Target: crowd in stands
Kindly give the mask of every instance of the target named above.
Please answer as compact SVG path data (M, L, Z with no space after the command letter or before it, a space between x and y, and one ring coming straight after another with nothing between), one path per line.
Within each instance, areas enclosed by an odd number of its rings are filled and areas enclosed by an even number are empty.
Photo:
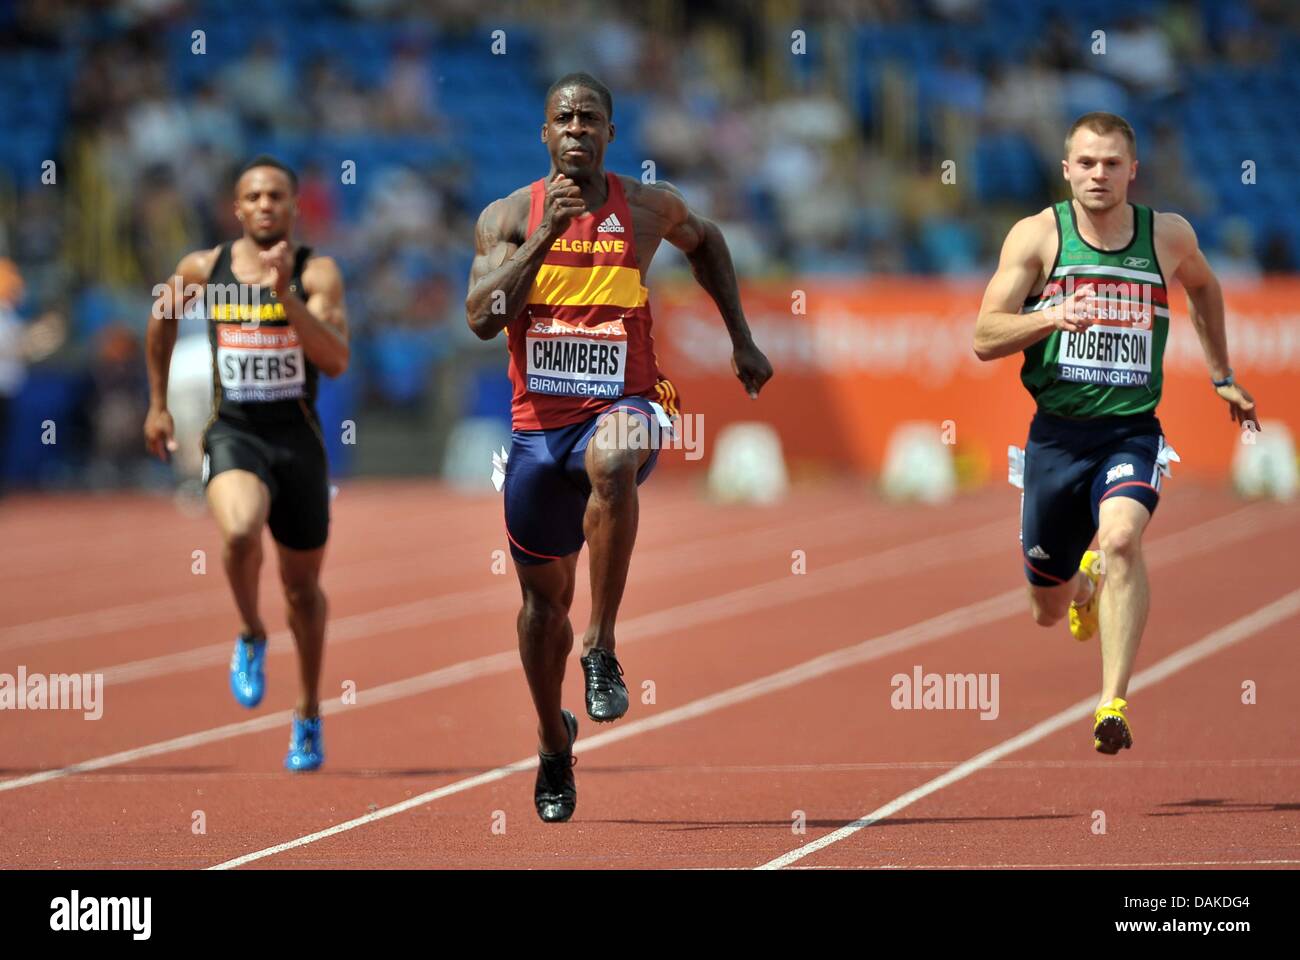
M1099 0L1085 4L1055 0L805 0L793 3L687 0L618 5L592 0L487 2L390 0L142 0L107 5L81 0L18 0L0 12L0 83L7 136L0 148L0 255L22 281L5 305L11 327L56 315L62 325L57 348L34 360L0 335L0 371L35 363L68 380L62 403L106 407L86 420L81 459L129 460L126 423L143 415L143 332L154 285L165 281L183 254L239 235L230 202L230 174L246 156L266 150L297 166L301 177L299 239L338 258L346 278L354 347L347 402L379 409L424 410L441 370L470 356L495 365L446 402L502 413L504 353L474 342L462 319L475 216L487 202L546 173L547 158L538 139L543 93L553 76L579 68L599 76L613 90L617 131L607 164L620 172L672 180L696 208L722 225L741 275L976 275L990 271L1009 223L1064 195L1059 164L1063 132L1076 115L1098 108L1125 114L1137 128L1141 166L1134 199L1187 215L1220 273L1240 281L1299 270L1300 223L1285 172L1300 146L1300 76L1284 65L1300 61L1300 7L1285 0ZM660 276L686 271L685 260L667 250L655 265ZM8 469L27 449L0 439Z

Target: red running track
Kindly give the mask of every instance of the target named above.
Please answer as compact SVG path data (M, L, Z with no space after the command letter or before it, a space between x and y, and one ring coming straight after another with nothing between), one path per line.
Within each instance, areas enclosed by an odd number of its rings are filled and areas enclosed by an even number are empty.
M994 489L940 508L887 506L856 486L800 488L781 508L711 506L674 477L644 486L641 531L619 627L619 650L634 703L626 719L605 727L586 721L576 659L570 671L565 703L580 719L577 815L568 825L541 825L531 806L534 717L514 648L514 573L494 574L494 551L506 549L497 498L464 499L431 484L354 483L340 493L324 583L332 605L325 671L327 767L312 776L281 771L296 667L287 633L273 634L267 701L244 712L228 695L225 664L235 625L212 521L154 497L11 498L0 509L0 673L102 672L107 679L101 720L66 711L0 712L0 866L33 868L230 867L723 867L852 868L1032 866L1300 866L1300 720L1293 706L1300 694L1300 582L1293 556L1300 506L1242 503L1219 491L1173 485L1146 539L1155 602L1137 668L1153 672L1130 697L1136 747L1113 759L1092 751L1089 716L1060 714L1097 696L1098 649L1029 621L1018 565L1015 491ZM998 675L997 718L969 710L894 710L891 677L923 671ZM273 630L285 620L272 566L263 575L264 617ZM573 616L581 633L587 609L584 574ZM1241 702L1247 680L1258 702Z

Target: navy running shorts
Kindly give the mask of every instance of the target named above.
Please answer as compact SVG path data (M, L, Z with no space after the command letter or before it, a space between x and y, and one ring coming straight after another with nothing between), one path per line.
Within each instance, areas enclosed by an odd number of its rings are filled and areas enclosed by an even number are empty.
M506 529L512 555L519 564L536 565L559 559L580 550L585 540L583 520L591 487L585 468L585 451L602 418L619 411L629 411L644 419L647 439L653 443L659 437L656 413L646 398L636 396L619 399L588 420L554 429L514 431L506 465L504 487ZM637 475L638 486L649 476L657 462L659 451L657 443Z
M1039 411L1033 418L1025 451L1020 539L1025 572L1030 583L1041 587L1069 582L1098 530L1100 503L1116 495L1139 501L1154 515L1159 498L1162 469L1160 458L1165 445L1160 423L1153 414L1072 420Z

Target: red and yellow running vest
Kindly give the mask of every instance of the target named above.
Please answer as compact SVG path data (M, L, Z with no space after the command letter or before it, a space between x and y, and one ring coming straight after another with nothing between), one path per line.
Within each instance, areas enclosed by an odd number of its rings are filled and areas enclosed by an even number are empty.
M670 416L676 413L676 391L659 375L651 332L652 322L647 289L642 284L637 262L631 215L619 177L606 172L607 200L600 210L574 218L562 236L554 241L534 279L525 307L506 327L510 358L509 375L513 385L512 419L515 430L549 429L583 421L623 396L646 396L665 406ZM547 181L542 178L532 184L527 236L531 236L542 222Z

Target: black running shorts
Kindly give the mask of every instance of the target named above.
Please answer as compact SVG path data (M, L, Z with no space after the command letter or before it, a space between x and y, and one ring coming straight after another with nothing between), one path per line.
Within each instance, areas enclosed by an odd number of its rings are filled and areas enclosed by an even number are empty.
M324 546L328 537L329 503L328 463L318 425L306 419L272 424L253 424L220 417L206 431L203 438L205 487L216 475L229 470L245 470L258 476L267 486L271 499L268 524L274 540L291 549L312 550Z

